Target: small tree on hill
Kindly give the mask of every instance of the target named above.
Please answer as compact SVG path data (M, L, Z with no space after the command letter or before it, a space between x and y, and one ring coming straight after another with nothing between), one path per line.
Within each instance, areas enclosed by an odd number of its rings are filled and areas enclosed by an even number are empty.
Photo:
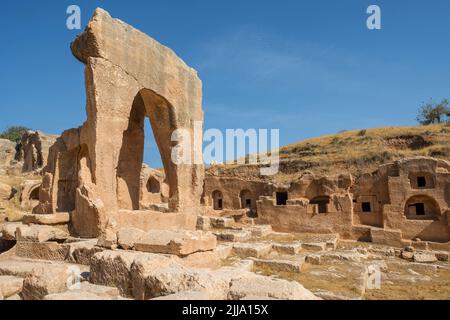
M440 103L436 104L431 99L429 102L425 103L419 108L419 112L417 117L417 121L422 125L426 125L438 123L439 124L446 121L450 121L450 115L449 100L444 98Z
M26 131L30 130L29 128L21 126L12 126L7 128L7 129L0 133L0 138L2 139L6 139L15 142L19 142Z

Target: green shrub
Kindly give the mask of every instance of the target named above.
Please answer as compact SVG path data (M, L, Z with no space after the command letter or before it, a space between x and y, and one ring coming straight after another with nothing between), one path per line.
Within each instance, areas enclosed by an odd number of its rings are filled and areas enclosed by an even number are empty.
M21 140L22 136L26 131L30 130L29 128L21 126L12 126L0 133L0 139L6 139L14 142L18 142Z

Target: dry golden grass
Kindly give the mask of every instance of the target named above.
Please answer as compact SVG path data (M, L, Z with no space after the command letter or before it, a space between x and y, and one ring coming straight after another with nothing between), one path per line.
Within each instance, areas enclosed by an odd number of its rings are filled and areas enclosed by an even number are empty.
M270 179L279 182L287 182L295 180L306 170L321 174L332 174L349 172L357 176L363 173L374 171L381 164L392 162L401 158L419 156L430 156L450 161L450 126L446 124L437 125L406 127L388 127L349 131L336 134L323 136L303 141L280 148L281 172ZM240 166L234 165L220 166L220 173L225 174L230 173L235 175Z

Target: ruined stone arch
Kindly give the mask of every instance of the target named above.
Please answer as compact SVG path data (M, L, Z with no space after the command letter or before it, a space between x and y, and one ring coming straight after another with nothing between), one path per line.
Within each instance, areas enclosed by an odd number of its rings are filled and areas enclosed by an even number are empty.
M404 214L407 219L420 220L436 220L441 214L439 205L435 199L427 195L414 195L408 199L405 203L404 210Z
M172 203L172 208L177 207L177 194L179 178L176 164L172 160L172 155L171 148L173 144L171 141L172 133L180 127L177 120L173 106L164 98L149 89L143 89L138 92L133 101L128 119L127 129L123 132L117 168L117 193L119 209L139 210L140 177L144 154L145 135L144 128L144 121L150 121L151 126L155 139L163 164L166 177L169 187L169 204ZM151 190L160 189L159 182L156 181L159 187L156 187L155 181L149 181L153 186L147 185Z
M29 200L34 200L39 201L40 185L41 184L37 185L31 189L29 196Z
M203 112L202 107L202 83L196 71L190 67L171 50L140 31L111 16L102 9L97 8L86 29L71 43L71 50L75 57L85 65L86 120L81 127L66 131L57 142L45 171L45 198L40 199L40 205L35 212L47 213L60 211L72 212L71 219L74 234L84 237L96 237L108 229L130 226L152 228L177 221L179 227L194 229L201 198L204 176L202 149ZM150 209L140 207L140 192L146 185L140 180L143 159L144 123L148 117L163 164L168 188L169 215ZM177 164L172 161L171 154L176 143L171 141L172 135L179 128L191 134L193 148L187 151L195 162ZM80 158L80 145L84 149ZM135 219L138 212L140 221Z

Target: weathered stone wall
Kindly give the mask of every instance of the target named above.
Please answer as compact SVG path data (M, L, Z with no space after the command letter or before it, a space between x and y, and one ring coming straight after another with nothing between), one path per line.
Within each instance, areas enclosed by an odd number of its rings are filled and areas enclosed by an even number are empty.
M15 148L16 144L13 142L9 140L4 139L0 139L0 174L7 174L7 171L10 165L11 161L13 161L15 156Z
M234 210L243 209L243 205L247 205L243 200L243 196L246 200L248 196L251 200L251 209L256 209L256 203L260 196L272 195L275 186L259 181L253 181L243 180L239 178L234 178L211 176L207 175L205 181L203 200L204 204L209 207L213 207L213 194L217 191L222 193L223 205L223 210Z
M41 169L44 165L48 156L49 148L53 145L57 138L57 135L52 135L44 134L38 131L28 131L23 134L21 141L18 144L15 159L24 163L22 168L23 172L29 172Z
M305 174L299 181L295 182L288 186L280 187L276 189L271 197L263 197L257 202L258 208L258 217L263 221L271 224L274 230L286 232L306 232L329 233L339 233L343 238L351 238L353 207L352 195L348 193L353 181L351 175L343 175L335 177L317 177L312 174ZM281 205L277 204L276 196L277 192L287 192L288 199L285 205Z
M421 240L425 240L439 242L445 242L450 241L450 232L449 213L450 199L448 192L450 185L450 165L447 161L428 158L417 158L413 159L405 159L392 165L398 167L399 176L390 176L387 185L389 192L390 202L384 206L383 215L385 228L401 230L403 238L408 239L420 238ZM418 202L425 203L425 215L423 216L409 214L407 205L412 197L413 201L415 196ZM418 176L422 176L429 179L426 186L422 188L417 188L416 181L411 182L411 180ZM426 202L424 198L435 205L431 208L426 206Z
M450 241L449 207L450 203L450 165L447 161L423 157L405 159L391 164L381 165L375 173L362 175L355 180L349 175L319 177L308 173L304 174L299 180L288 185L275 185L267 183L242 180L238 178L208 176L205 182L205 205L210 208L215 206L213 194L219 190L224 209L240 209L239 192L245 189L251 190L257 198L257 215L261 220L271 224L275 230L289 232L318 232L322 233L335 232L346 238L370 240L370 230L383 230L398 237L397 244L418 238L425 241L442 242ZM288 198L285 205L277 205L277 193L286 193Z

